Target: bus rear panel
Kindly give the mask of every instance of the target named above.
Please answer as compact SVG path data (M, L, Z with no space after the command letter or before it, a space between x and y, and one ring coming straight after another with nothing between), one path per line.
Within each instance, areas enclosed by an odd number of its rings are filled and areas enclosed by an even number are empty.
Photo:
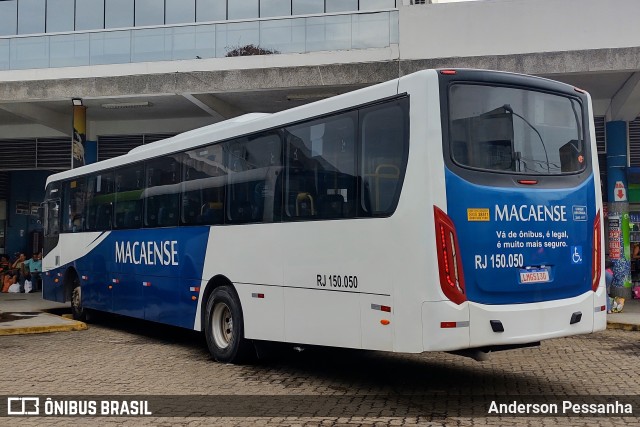
M593 157L589 97L583 92L559 83L504 73L458 70L452 74L440 74L440 86L446 201L446 206L434 208L441 287L448 301L438 308L440 328L432 321L425 332L425 347L456 348L468 341L469 347L475 347L533 342L548 338L603 329L605 324L604 291L597 292L601 283L602 253L601 209L597 165ZM427 338L429 331L440 336L440 345Z

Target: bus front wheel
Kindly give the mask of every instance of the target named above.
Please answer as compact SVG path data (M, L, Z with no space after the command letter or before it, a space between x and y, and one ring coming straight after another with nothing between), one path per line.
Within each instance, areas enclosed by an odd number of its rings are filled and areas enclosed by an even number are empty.
M240 302L234 291L228 286L223 286L215 289L211 294L207 302L205 322L205 335L208 348L214 359L219 362L230 363L241 363L246 361L252 356L252 345L244 336L243 316Z
M75 279L74 285L71 296L71 306L73 319L81 321L86 321L87 317L86 309L84 308L82 304L81 285Z

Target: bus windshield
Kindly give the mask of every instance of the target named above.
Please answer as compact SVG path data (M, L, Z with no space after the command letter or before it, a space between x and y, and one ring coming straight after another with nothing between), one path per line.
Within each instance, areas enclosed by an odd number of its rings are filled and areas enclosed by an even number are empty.
M463 167L497 172L539 175L556 175L578 173L586 167L583 137L582 106L578 99L547 93L510 87L457 83L449 88L449 122L451 155L454 162Z

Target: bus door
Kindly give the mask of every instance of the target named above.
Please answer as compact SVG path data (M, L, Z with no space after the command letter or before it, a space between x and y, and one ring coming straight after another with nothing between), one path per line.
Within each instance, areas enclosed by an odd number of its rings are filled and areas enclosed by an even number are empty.
M59 248L58 244L59 240L59 215L60 199L49 200L43 204L44 210L43 216L44 216L43 226L45 239L43 249L43 254L44 258L43 263L43 269L48 270L55 268L60 265Z
M64 301L62 286L55 286L54 278L57 277L58 271L60 264L60 247L59 243L60 233L60 199L49 199L42 204L44 209L43 216L44 239L43 252L43 270L45 274L43 277L43 298L53 300Z

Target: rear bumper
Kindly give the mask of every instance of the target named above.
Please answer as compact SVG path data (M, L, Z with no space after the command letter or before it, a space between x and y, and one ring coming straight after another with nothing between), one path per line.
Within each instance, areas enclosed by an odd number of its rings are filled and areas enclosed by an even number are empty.
M574 298L536 303L508 305L487 305L468 302L458 305L445 301L424 303L422 310L423 332L423 351L446 351L499 345L522 344L553 338L589 333L606 328L606 310L601 309L606 303L602 286L597 292L587 292ZM492 327L492 320L495 325L501 325L504 331L499 331L499 327ZM442 321L448 326L455 322L455 327L447 327L443 327Z

